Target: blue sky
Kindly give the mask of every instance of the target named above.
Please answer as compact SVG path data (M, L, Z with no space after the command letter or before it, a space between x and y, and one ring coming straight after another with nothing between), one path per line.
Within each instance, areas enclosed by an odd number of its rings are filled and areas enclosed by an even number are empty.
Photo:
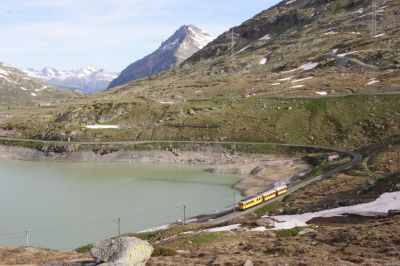
M131 0L114 0L108 1L86 0L0 0L0 61L22 68L29 67L40 69L45 66L51 66L60 69L73 69L91 64L96 67L114 71L120 71L131 63L154 50L181 25L188 24L194 24L208 31L215 37L231 27L238 25L256 14L278 2L278 0Z

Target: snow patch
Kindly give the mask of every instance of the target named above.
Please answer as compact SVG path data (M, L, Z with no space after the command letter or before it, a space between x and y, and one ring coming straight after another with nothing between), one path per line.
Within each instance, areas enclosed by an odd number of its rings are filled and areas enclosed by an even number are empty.
M37 94L33 93L31 93L31 96L36 97L37 97Z
M328 93L324 91L319 91L315 93L322 96L324 96L328 95Z
M376 78L372 79L365 85L371 85L377 83L381 82L380 81L375 79Z
M290 76L290 77L283 78L281 79L276 80L278 81L288 81L294 78L294 76Z
M206 229L199 232L220 232L236 230L240 229L241 225L242 224L235 224L231 225L220 227L213 228L207 229Z
M87 125L86 128L89 129L118 129L121 127L118 125Z
M323 33L325 35L333 35L337 34L337 32L331 31Z
M307 78L298 79L291 81L291 83L295 83L307 80L313 79L313 77L305 77Z
M277 86L281 84L282 83L272 83L271 86Z
M9 76L9 72L0 68L0 74L4 76Z
M319 63L318 63L311 62L307 63L299 67L300 70L309 70L313 69L319 65Z
M261 41L271 40L269 39L271 39L270 34L266 34L266 35L258 39Z
M306 85L296 85L294 86L289 87L291 88L301 88L305 86Z
M373 36L373 38L378 38L383 36L387 34L386 33L383 33Z
M153 227L137 232L138 233L144 233L153 232L157 231L164 230L168 229L170 226L170 224L165 224L167 225L156 226L158 227Z
M272 218L278 221L275 225L275 229L288 229L296 227L309 226L305 223L312 219L318 217L328 217L341 216L344 214L353 214L365 216L374 216L387 215L389 210L396 210L400 209L400 192L395 192L391 193L387 193L383 194L376 200L370 203L360 204L352 206L342 207L322 211L313 213L309 213L294 215L272 216ZM268 217L267 215L262 217Z
M23 87L19 88L24 91L27 91L27 89Z
M293 3L297 1L298 0L289 0L289 1L284 4L287 5L288 5Z
M267 58L262 58L259 63L261 65L265 65L267 62Z
M175 103L172 101L161 101L158 103L163 104L167 104L171 105Z
M266 231L267 230L266 227L262 226L254 228L253 228L249 231Z
M360 52L358 51L351 51L353 52L349 52L336 55L339 57L344 57L348 55L354 54Z

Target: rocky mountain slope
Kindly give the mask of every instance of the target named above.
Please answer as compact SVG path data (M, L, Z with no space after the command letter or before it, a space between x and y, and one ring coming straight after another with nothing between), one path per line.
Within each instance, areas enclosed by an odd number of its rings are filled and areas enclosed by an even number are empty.
M155 74L167 70L176 66L202 48L213 39L210 34L193 25L184 25L177 30L171 37L161 44L161 45L156 51L140 60L137 61L130 65L121 73L119 77L110 84L110 88L122 85L130 81L154 75Z
M39 71L32 69L25 69L24 71L28 76L40 79L45 81L49 84L55 85L57 86L74 90L78 90L84 93L92 93L102 91L106 89L109 85L119 74L108 72L103 69L96 69L92 66L88 66L77 70L61 71L50 67L46 67Z
M44 82L38 79L32 78L27 75L22 71L18 69L0 62L0 107L36 106L50 106L71 98L76 96L74 93L60 89L54 86L45 84Z
M298 0L283 2L263 12L234 29L234 49L230 52L232 31L228 31L209 44L179 67L155 75L150 78L137 80L97 95L92 95L50 115L37 120L35 127L37 136L52 136L54 132L46 132L42 124L52 122L60 134L78 133L81 140L99 139L128 140L148 139L223 140L261 141L318 144L333 146L357 147L400 133L400 117L398 113L400 80L399 23L399 2L394 0L380 1L375 10L377 21L377 30L371 35L371 6L368 1L352 0ZM92 131L84 128L89 124L119 125L119 130L100 130ZM9 122L21 133L27 127L34 127L27 117L20 117L18 123Z

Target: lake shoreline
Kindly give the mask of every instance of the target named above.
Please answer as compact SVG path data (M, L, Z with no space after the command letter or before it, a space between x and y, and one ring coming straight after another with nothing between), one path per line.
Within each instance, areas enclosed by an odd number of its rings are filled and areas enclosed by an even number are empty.
M184 149L175 149L170 151L162 150L130 151L124 151L120 150L106 153L90 151L80 151L46 152L31 149L22 147L0 145L0 159L4 159L37 162L78 163L157 163L195 165L199 165L207 167L208 171L214 173L242 175L244 178L232 187L240 192L245 197L259 193L272 187L277 182L286 181L292 176L301 172L309 170L312 167L302 160L300 156L292 156L272 154L250 154L238 152L232 152L220 147L204 147L196 150Z

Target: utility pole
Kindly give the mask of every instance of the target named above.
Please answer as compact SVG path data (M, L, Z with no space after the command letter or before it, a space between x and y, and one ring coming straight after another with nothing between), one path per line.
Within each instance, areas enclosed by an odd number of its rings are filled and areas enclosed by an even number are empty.
M183 208L183 225L187 224L186 223L186 205L184 205Z
M153 67L152 64L153 64L152 60L152 56L150 56L149 61L149 77L153 76L152 75L153 70L152 67Z
M117 220L118 232L118 236L122 235L121 234L121 225L120 227L121 222L121 218L118 218Z
M235 51L234 49L235 45L234 33L234 29L232 27L231 34L231 55L232 59L234 59Z
M233 211L235 214L236 210L236 193L234 193L233 198Z
M29 246L29 232L27 231L25 231L25 240L26 246Z
M376 35L377 25L377 18L376 14L377 4L377 0L372 0L372 13L371 30L371 37L372 37Z

